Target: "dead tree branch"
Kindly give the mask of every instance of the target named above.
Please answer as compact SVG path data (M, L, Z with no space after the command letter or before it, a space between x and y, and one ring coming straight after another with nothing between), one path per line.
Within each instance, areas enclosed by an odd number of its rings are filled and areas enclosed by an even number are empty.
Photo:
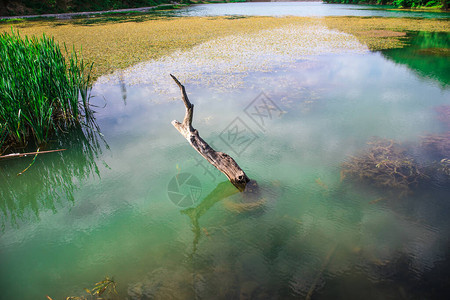
M184 86L178 81L176 77L171 74L170 75L180 88L182 96L182 99L186 108L185 116L182 123L175 120L171 124L185 137L193 148L210 163L220 171L227 176L227 177L232 184L241 191L243 191L250 180L245 173L239 166L232 157L222 152L218 152L211 148L199 135L197 130L192 127L192 123L194 106L189 100Z

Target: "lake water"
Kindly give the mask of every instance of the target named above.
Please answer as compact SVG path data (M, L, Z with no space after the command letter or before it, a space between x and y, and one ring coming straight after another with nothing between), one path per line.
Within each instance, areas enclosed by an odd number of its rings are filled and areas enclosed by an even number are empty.
M329 16L351 16L370 17L374 16L379 17L400 17L423 18L446 18L450 17L450 13L417 12L405 11L397 11L382 9L387 7L364 5L336 4L329 4L321 2L254 2L250 3L224 3L201 5L195 5L185 8L177 10L175 13L180 16L217 16L230 15L253 16L314 16L318 17Z
M53 143L52 148L68 148L65 152L38 156L34 165L21 176L16 176L31 163L32 158L0 162L0 185L0 290L4 299L45 299L46 294L56 299L79 295L106 276L113 276L121 299L330 299L443 298L448 289L450 181L443 173L427 179L407 193L393 189L381 188L353 178L342 178L342 165L369 148L367 143L375 137L395 140L405 148L408 156L424 169L433 167L441 158L423 149L423 136L448 132L449 117L441 113L450 105L448 44L448 34L413 33L408 48L371 53L353 38L312 24L309 29L289 27L270 35L266 33L246 37L248 45L236 37L206 43L186 52L182 52L99 79L93 89L97 125L102 133L73 131L65 140ZM203 138L217 149L230 154L259 186L259 195L240 194L227 180L196 153L170 123L173 119L182 120L185 111L177 87L167 72L172 72L184 83L195 108L193 124ZM304 30L306 47L281 45L283 40L297 34L297 30ZM226 57L220 56L222 47L238 50ZM259 50L252 42L262 38L268 43ZM239 63L232 70L228 69L228 63Z

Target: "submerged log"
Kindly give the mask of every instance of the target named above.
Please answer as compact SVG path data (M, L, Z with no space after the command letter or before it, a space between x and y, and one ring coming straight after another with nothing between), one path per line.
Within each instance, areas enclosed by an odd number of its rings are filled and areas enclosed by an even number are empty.
M182 123L175 120L171 124L185 137L193 148L210 163L220 171L227 176L227 177L232 184L241 191L243 191L250 180L245 173L239 166L232 157L222 152L216 151L207 144L199 135L197 130L193 128L192 124L194 105L189 100L184 86L178 81L176 77L171 74L170 75L180 88L182 99L186 107L186 111L184 119Z

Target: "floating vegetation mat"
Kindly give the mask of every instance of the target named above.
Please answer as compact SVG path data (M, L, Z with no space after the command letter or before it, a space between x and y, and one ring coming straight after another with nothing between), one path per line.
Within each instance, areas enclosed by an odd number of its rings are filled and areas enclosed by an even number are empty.
M151 20L131 20L125 16L122 20L118 15L114 22L88 24L79 19L69 20L24 21L12 24L6 23L0 23L0 31L10 32L12 27L20 32L22 36L40 36L44 33L48 36L53 36L60 44L66 43L70 49L74 44L77 49L83 49L83 56L87 62L95 62L93 70L94 78L119 69L124 69L138 63L161 58L178 50L184 51L205 42L232 35L245 35L278 28L285 28L289 25L300 26L316 25L342 31L350 35L341 36L356 41L351 35L355 35L358 40L372 50L402 47L404 43L403 32L410 30L415 31L421 31L446 32L450 31L447 20L420 20L405 18L376 18L342 17L311 18L307 17L251 17L241 18L219 17L183 17L177 18L157 17ZM301 40L303 34L299 32L300 37L296 37L291 43Z
M173 84L168 76L169 72L175 74L184 83L191 82L221 89L237 88L242 86L244 78L248 72L267 72L279 67L287 67L294 62L303 59L314 59L310 56L334 53L363 53L369 50L351 35L334 30L330 30L318 21L306 24L292 24L269 30L263 30L256 33L246 34L239 34L218 38L198 45L187 51L177 51L160 59L143 63L111 75L99 78L98 83L105 83L113 81L124 80L128 86L137 84L150 86L160 93L166 93L173 90Z
M407 31L449 32L448 20L422 19L419 20L411 18L395 18L373 17L325 17L323 20L325 24L331 28L340 30L353 35L362 43L366 45L371 50L379 50L395 48L400 48L404 46L406 41L404 38L406 30Z
M343 163L341 173L341 179L348 177L372 184L379 187L384 187L399 191L401 195L405 195L409 193L411 188L417 185L424 176L421 172L413 159L407 155L405 149L392 140L382 139L377 138L367 144L371 146L364 152L357 156L351 157L349 161Z
M61 43L65 43L71 48L73 44L78 50L82 47L84 58L90 62L95 62L93 72L96 77L146 61L159 58L176 50L187 50L194 46L213 39L234 34L249 34L290 24L300 24L308 22L309 18L285 18L263 17L252 17L240 19L231 19L227 17L193 17L177 18L158 17L154 19L141 22L134 22L129 20L104 23L82 24L79 19L71 20L26 21L12 25L15 29L20 31L22 36L42 36L42 32L48 36L52 36ZM11 31L10 24L0 24L0 31Z

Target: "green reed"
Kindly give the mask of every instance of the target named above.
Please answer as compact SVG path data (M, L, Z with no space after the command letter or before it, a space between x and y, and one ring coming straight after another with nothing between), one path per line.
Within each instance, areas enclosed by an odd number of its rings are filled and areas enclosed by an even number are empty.
M56 41L44 35L40 38L21 38L17 32L0 34L0 149L10 145L25 145L32 140L38 144L46 143L51 135L80 124L82 116L86 116L90 113L88 92L90 85L90 71L92 67L86 64L79 58L73 49L70 53L64 45L65 57Z

